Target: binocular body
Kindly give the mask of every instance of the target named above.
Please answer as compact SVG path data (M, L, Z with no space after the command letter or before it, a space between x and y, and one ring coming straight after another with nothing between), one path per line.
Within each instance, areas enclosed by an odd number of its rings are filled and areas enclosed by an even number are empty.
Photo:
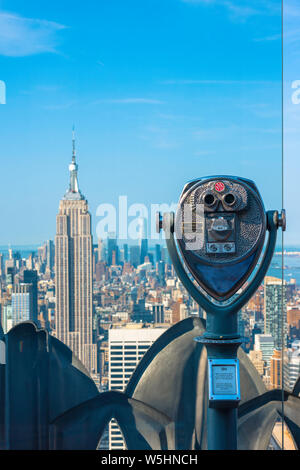
M179 204L175 219L175 234L181 254L189 270L198 283L210 296L219 301L226 300L236 293L250 275L257 262L264 244L266 229L266 215L262 199L254 182L244 178L229 176L216 176L197 179L186 184L180 197Z

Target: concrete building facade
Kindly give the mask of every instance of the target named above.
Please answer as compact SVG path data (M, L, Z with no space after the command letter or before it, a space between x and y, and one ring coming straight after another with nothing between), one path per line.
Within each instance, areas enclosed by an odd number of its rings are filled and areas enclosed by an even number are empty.
M109 358L109 389L123 391L138 363L149 348L162 333L166 331L167 327L157 327L141 325L134 323L129 323L123 328L113 328L109 330L108 336ZM123 437L115 420L111 420L109 427L109 450L126 449Z

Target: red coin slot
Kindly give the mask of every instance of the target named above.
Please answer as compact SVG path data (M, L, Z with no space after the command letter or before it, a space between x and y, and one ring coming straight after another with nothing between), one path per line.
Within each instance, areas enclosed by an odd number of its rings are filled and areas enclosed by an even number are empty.
M221 192L224 191L225 187L224 183L220 181L216 183L215 184L215 189L217 192Z

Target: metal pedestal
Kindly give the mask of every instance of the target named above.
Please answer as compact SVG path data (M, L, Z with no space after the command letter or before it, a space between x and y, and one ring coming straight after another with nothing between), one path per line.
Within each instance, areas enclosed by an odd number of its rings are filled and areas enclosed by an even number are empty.
M239 310L248 302L264 279L272 259L276 243L278 227L282 225L280 216L277 211L267 211L267 228L269 235L264 255L256 274L251 282L238 297L234 299L231 303L215 304L202 292L198 288L188 275L177 249L174 234L174 213L167 213L158 217L158 229L164 228L169 254L176 272L182 283L194 299L207 314L207 330L203 336L195 339L199 342L204 343L207 349L208 361L221 359L225 361L237 361L238 366L237 352L241 339L237 331L237 319ZM209 402L207 430L208 450L237 449L237 408L240 397L239 390L235 400L229 399L217 399L215 402L211 396Z

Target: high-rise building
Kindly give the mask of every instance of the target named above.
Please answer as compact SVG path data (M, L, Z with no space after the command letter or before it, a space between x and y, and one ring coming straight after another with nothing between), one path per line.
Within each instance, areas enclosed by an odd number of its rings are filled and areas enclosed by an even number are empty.
M6 334L12 327L13 326L12 321L12 307L11 302L8 301L3 304L2 303L1 316L1 321L4 334Z
M238 313L238 332L242 338L246 338L247 334L247 330L249 321L248 315L246 311L242 309ZM245 344L246 343L243 343L243 347Z
M160 285L165 285L165 262L160 260L156 264L156 271Z
M54 244L53 240L48 240L46 243L46 262L47 268L51 271L53 270L54 264L55 251Z
M28 270L32 270L33 268L33 253L31 253L28 257L26 261L26 266Z
M264 334L271 334L274 340L274 348L280 350L282 346L282 321L284 326L284 332L283 347L287 347L287 327L286 314L287 310L286 305L286 285L285 280L283 286L281 279L269 276L266 276L264 282Z
M47 245L46 243L42 246L38 247L38 260L41 266L42 265L47 261Z
M133 304L132 309L131 315L130 317L132 322L142 323L146 322L150 322L149 323L153 321L153 316L152 312L145 307L145 300L146 299L142 298L137 300L137 302Z
M147 239L143 239L141 240L140 241L140 264L143 264L148 253L148 241Z
M282 364L281 351L277 350L274 350L274 352L270 360L270 388L281 388L282 384Z
M268 389L271 385L270 382L270 367L271 357L273 356L274 348L274 340L271 334L256 334L255 336L254 351L262 351L262 359L264 362L264 369L263 380Z
M171 307L172 313L172 317L171 321L173 325L174 324L188 317L188 311L186 306L183 302L183 298L179 298L176 302L175 301Z
M295 340L289 349L285 351L284 366L284 386L287 390L292 391L296 382L300 375L300 340Z
M126 328L111 328L108 333L109 357L109 389L123 391L136 366L145 353L154 342L168 328L158 327L143 327L143 324L138 328L136 324L127 324ZM111 450L120 449L125 449L123 437L115 420L111 420L109 427L109 447Z
M15 268L10 266L9 266L7 267L6 268L6 286L12 288L14 281Z
M98 261L96 265L95 274L96 283L97 282L101 282L105 277L106 267L106 263L102 261Z
M292 327L300 329L300 309L294 307L287 309L287 321L288 327Z
M117 241L115 233L108 233L107 240L107 262L110 267L113 264L118 264L119 260L118 249Z
M98 238L97 256L97 262L106 260L105 259L105 247L102 239L100 238Z
M257 323L255 323L252 329L251 334L251 345L253 348L255 340L255 336L262 333L262 330Z
M38 318L38 280L37 271L33 270L24 270L23 277L24 283L27 284L31 284L32 286L32 308L31 317L32 321L37 322Z
M270 360L273 354L274 350L274 338L269 334L256 334L255 337L254 350L257 351L261 351L262 353L262 358L266 364L268 368L270 364Z
M248 355L251 361L261 376L263 376L264 372L264 362L262 356L262 351L258 350L257 351L251 350Z
M292 278L290 278L288 283L286 285L286 296L287 302L293 301L294 298L296 294L297 288L297 283L296 279Z
M160 244L156 244L155 247L155 252L156 262L157 264L160 260L161 262L161 246Z
M13 256L12 250L13 249L9 248L9 257L6 261L5 259L5 273L6 275L9 273L14 274L15 268L15 260Z
M124 261L125 263L129 261L129 255L128 244L124 244L123 246L124 252Z
M3 259L3 255L4 254L0 253L0 277L2 277L4 273L3 264L4 264L3 261L4 257Z
M56 315L55 319L56 331L56 336L70 348L90 372L96 371L96 346L92 341L92 321L93 317L92 288L92 249L91 216L88 210L88 202L79 190L77 174L78 168L75 155L75 141L73 136L73 150L72 161L69 166L70 178L69 188L59 205L59 212L56 219L57 224L55 244L56 304Z
M130 246L130 264L136 268L140 263L140 247L136 245L132 245L134 246Z
M164 323L165 319L164 314L164 307L163 303L154 303L151 305L151 309L154 323Z
M148 249L147 228L147 222L145 218L140 216L139 221L139 237L140 257L140 264L143 264L148 253Z
M171 264L171 261L169 256L168 249L165 247L161 247L161 260L165 262L167 264Z
M11 308L11 314L12 326L25 321L36 321L33 317L33 296L32 292L33 288L32 284L24 283L14 284L12 291Z

